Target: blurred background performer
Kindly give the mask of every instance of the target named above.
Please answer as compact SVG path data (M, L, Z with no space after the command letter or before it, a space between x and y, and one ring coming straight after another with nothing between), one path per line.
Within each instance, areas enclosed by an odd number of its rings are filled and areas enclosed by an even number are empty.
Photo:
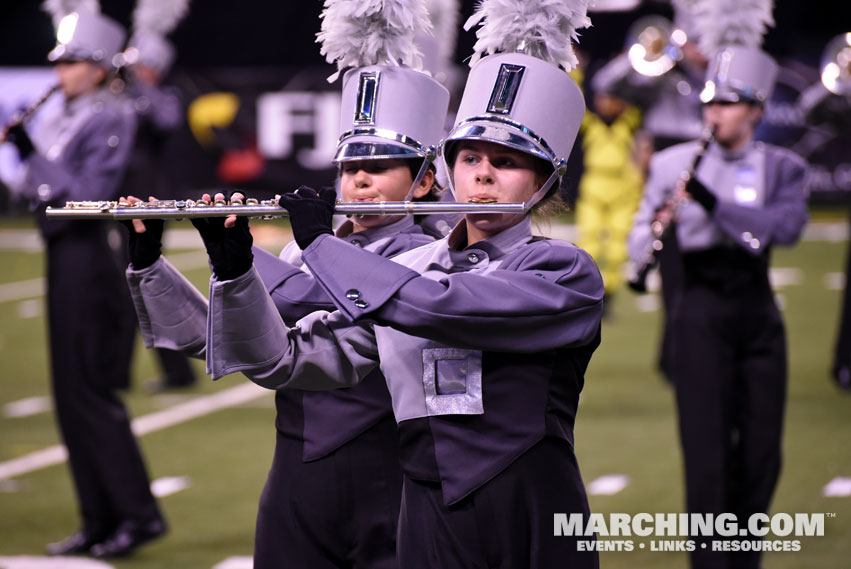
M256 529L254 568L332 568L365 567L379 569L396 567L396 533L402 485L398 434L385 377L376 369L354 387L327 392L281 389L276 391L277 437L274 459L260 502ZM391 0L366 6L359 0L327 0L322 17L322 54L341 71L354 66L344 77L339 138L335 160L339 168L342 200L352 202L436 200L434 157L442 133L450 95L445 88L418 68L420 55L414 41L415 32L429 33L431 25L422 0ZM145 222L145 232L131 235L131 267L127 273L147 343L179 348L203 357L206 338L207 306L202 296L160 257L160 241L155 237L147 255L139 246L161 230L162 223ZM195 220L210 253L216 281L227 281L255 266L283 321L290 325L315 310L333 310L334 304L323 287L310 276L297 242L291 242L277 258L256 247L226 259L214 254L224 231L244 245L253 242L244 217L226 230L221 219ZM433 241L410 216L353 216L335 231L340 240L388 258ZM156 294L166 285L173 291L170 295ZM309 382L309 372L300 381Z
M58 42L47 58L54 62L64 101L55 108L55 116L43 117L31 139L23 125L10 130L9 137L26 163L27 172L20 192L32 202L46 244L48 316L53 394L58 423L66 447L82 520L81 529L65 540L48 546L50 555L89 553L101 558L125 555L137 546L165 532L165 524L151 491L144 463L131 429L128 414L116 391L130 363L118 345L123 314L121 269L107 239L108 225L100 221L46 221L45 206L62 206L66 200L116 199L118 186L128 161L135 129L135 120L105 88L115 56L124 45L125 32L116 22L98 13L98 2L63 2L51 0L43 5L53 16Z
M592 78L592 86L598 90L618 96L643 111L642 133L648 134L656 151L699 137L702 129L699 94L702 88L708 59L698 47L700 32L688 8L690 0L673 0L674 23L661 16L646 16L638 19L627 32L626 51L597 71ZM670 316L674 302L681 289L682 267L676 240L665 240L658 268L662 278L663 322L658 360L659 370L670 380L670 365L672 354L670 330Z
M817 135L812 138L815 145L834 145L844 149L844 156L851 156L851 148L846 144L851 128L851 33L845 33L833 38L825 47L822 55L820 80L802 92L798 102L799 108L807 123L815 128ZM851 247L849 247L846 260L843 299L831 371L833 378L842 389L851 390ZM849 213L849 223L851 223L851 213Z
M301 387L327 389L352 384L379 365L387 380L400 433L404 482L397 557L403 569L462 567L597 568L598 553L579 549L577 536L553 535L553 512L590 516L586 494L573 449L573 428L586 367L600 340L603 285L592 258L572 244L533 236L530 214L469 214L444 238L388 260L331 237L334 191L301 189L279 200L288 210L302 258L339 310L311 313L291 328L284 325L271 301L260 302L266 289L252 269L229 281L214 280L211 285L208 360L213 377L239 370L267 388ZM578 28L587 27L586 2L487 0L467 23L469 28L484 19L455 126L444 142L443 152L459 203L525 202L531 205L555 196L584 113L583 95L566 71L577 64L571 42Z
M771 247L795 243L807 220L805 180L806 166L802 159L786 150L753 141L753 133L772 91L778 65L759 48L766 26L773 23L770 0L708 0L693 7L700 24L702 49L716 50L702 95L704 123L715 132L696 171L681 192L686 201L677 210L676 237L683 254L684 284L671 318L674 357L672 363L685 470L687 508L690 513L709 514L734 513L741 523L754 513L767 513L781 468L781 440L786 396L787 360L784 326L768 278ZM669 216L682 174L691 170L700 143L692 142L674 146L654 156L645 192L630 238L631 259L639 263L650 249L650 223ZM692 552L693 568L760 567L759 552L713 552L709 544Z
M653 136L655 150L660 150L677 143L697 138L701 132L701 122L699 93L702 88L707 62L706 58L698 47L699 29L694 25L687 7L690 0L673 0L675 22L658 15L645 16L637 19L627 32L625 51L596 71L592 76L593 88L619 97L642 110L644 117L643 127Z
M166 38L186 15L189 7L189 0L138 0L133 13L133 31L127 47L121 55L126 86L123 93L127 104L137 119L137 131L130 160L120 190L120 195L146 197L155 196L160 199L179 199L168 176L168 155L171 140L184 125L183 103L176 88L164 84L176 57L175 48ZM161 369L161 376L147 386L152 392L189 387L196 383L196 375L185 355L166 349L156 349L155 353ZM127 302L128 318L136 327L136 316L131 303ZM127 339L127 349L132 354L135 343L135 333ZM122 264L128 264L125 256Z
M577 244L594 258L602 273L606 294L604 309L609 315L608 303L623 284L623 265L628 259L626 242L641 195L644 180L642 171L635 160L635 135L641 123L641 112L619 97L599 88L593 90L593 108L587 110L580 129L584 160L584 170L579 183L579 195L576 205L576 220L579 239Z

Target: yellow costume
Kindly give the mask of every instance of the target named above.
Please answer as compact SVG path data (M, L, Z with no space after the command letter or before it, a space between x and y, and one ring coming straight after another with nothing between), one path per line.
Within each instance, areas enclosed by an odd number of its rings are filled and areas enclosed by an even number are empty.
M580 129L583 137L584 172L579 184L579 195L576 205L576 218L579 235L579 246L585 250L595 259L603 276L606 294L610 295L617 291L623 280L622 267L627 258L626 240L632 225L632 220L640 199L643 182L643 176L633 159L634 135L640 124L641 114L637 108L628 107L609 125L593 112L587 111Z

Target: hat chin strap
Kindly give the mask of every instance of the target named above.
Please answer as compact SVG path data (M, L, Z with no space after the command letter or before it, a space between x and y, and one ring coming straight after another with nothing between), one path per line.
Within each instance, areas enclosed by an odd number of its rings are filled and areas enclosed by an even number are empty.
M429 167L435 160L437 153L435 147L432 146L427 149L421 166L409 190L404 199L404 201L411 201L412 198L415 191L420 185Z
M411 200L415 191L419 186L424 178L427 171L430 165L436 159L436 151L434 147L430 147L426 152L421 166L417 174L414 179L412 184L403 201L407 202ZM359 218L363 217L365 215L361 214L355 216Z
M525 206L526 213L530 213L534 206L545 197L556 181L560 180L566 170L566 160L561 160L553 172L545 182L532 196L526 203Z

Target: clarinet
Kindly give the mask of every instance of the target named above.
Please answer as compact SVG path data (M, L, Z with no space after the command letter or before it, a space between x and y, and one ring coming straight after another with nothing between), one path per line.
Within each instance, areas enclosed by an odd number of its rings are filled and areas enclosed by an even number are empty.
M5 142L9 130L19 125L23 124L61 87L58 83L49 88L42 96L31 105L25 109L15 112L7 123L0 130L0 143Z
M670 233L680 208L688 198L683 195L686 185L694 175L710 143L714 137L714 129L707 128L702 132L699 148L689 168L680 175L675 190L659 210L668 209L672 212L669 220L665 221L656 218L651 224L651 233L653 237L650 250L643 261L637 266L628 279L628 286L634 291L640 293L646 292L646 281L648 273L658 264L663 248L663 243Z

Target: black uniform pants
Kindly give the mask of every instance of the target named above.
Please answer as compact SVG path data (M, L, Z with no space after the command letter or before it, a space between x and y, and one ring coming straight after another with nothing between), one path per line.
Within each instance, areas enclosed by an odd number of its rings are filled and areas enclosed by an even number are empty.
M743 528L751 514L768 512L781 467L781 439L786 395L787 369L784 327L766 278L762 282L732 291L687 283L676 307L672 322L674 349L673 369L686 480L687 508L690 513L734 513ZM712 544L707 542L705 550L699 542L692 556L692 568L759 568L759 552L711 552Z
M665 380L671 382L672 378L674 353L673 312L678 296L682 290L684 280L681 253L675 232L677 227L673 226L667 237L663 239L663 247L659 262L659 270L661 278L661 293L663 304L663 322L658 359L658 367Z
M581 513L586 523L590 514L586 493L574 455L566 441L548 438L538 443L490 481L453 506L445 506L440 483L405 478L399 525L399 569L594 569L599 567L598 553L580 550L578 541L593 541L594 537L554 536L554 513Z
M278 434L273 462L260 500L255 537L254 569L392 569L396 567L396 530L401 496L402 476L399 463L398 434L395 420L387 418L329 455L311 462L303 462L303 442Z
M116 391L115 373L130 363L115 360L121 352L117 344L122 335L116 327L122 325L119 287L126 287L121 269L117 266L104 234L97 228L80 234L70 233L50 240L47 247L48 313L53 396L60 431L68 452L70 466L83 520L83 530L94 536L107 536L123 521L148 522L161 516L151 491L143 459L131 429L128 414Z
M832 371L835 380L845 389L851 389L851 245L847 250L845 270L845 282L837 336L836 341Z

